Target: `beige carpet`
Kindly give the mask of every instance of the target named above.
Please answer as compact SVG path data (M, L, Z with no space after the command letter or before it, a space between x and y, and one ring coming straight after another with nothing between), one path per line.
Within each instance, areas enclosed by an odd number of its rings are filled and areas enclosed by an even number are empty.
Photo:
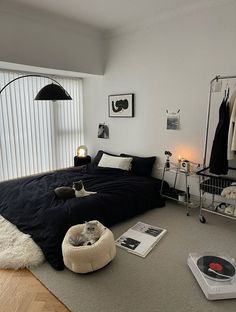
M194 209L189 217L185 215L183 206L168 201L166 208L155 209L112 228L113 232L116 238L139 220L151 224L166 228L168 232L146 258L144 259L117 248L117 256L108 266L96 272L85 275L76 274L68 270L58 272L52 269L47 263L37 268L31 270L38 279L73 312L174 312L209 312L236 311L236 299L216 301L208 301L204 295L187 265L187 257L190 252L200 252L211 251L224 252L236 259L236 221L205 213L207 224L200 223L198 217L198 209Z

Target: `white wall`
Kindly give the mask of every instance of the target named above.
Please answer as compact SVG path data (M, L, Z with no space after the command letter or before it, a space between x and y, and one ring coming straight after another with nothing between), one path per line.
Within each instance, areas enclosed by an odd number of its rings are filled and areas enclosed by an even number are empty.
M33 11L23 7L4 1L0 3L0 39L1 43L0 56L0 61L22 64L54 69L93 74L103 74L103 42L100 32L85 25L80 25L68 21L64 19L56 19L52 16Z
M196 162L201 162L203 154L206 114L208 97L209 81L217 74L236 74L236 43L235 39L236 29L236 21L235 17L236 7L235 1L225 0L222 5L208 6L199 8L190 12L185 11L159 21L152 21L142 27L116 35L106 40L105 46L99 32L82 25L76 28L74 24L55 20L48 17L10 8L0 6L0 36L1 42L0 61L10 62L69 71L96 74L102 74L104 70L104 51L106 51L105 75L100 77L84 78L84 106L85 142L89 148L90 154L94 155L98 148L113 152L126 152L144 156L156 155L162 163L165 158L163 153L166 149L173 151L173 161L180 155ZM135 118L108 118L108 94L135 93ZM177 131L166 130L166 109L173 112L180 108L181 118L181 129ZM106 122L110 129L110 140L97 139L98 122Z
M209 86L209 81L217 74L225 75L236 74L236 20L235 16L236 8L236 2L226 1L223 6L208 7L199 9L158 22L152 23L136 31L128 32L115 36L107 40L107 49L108 53L105 74L103 78L90 78L84 80L85 118L85 141L92 155L98 148L114 152L125 152L140 155L156 155L164 162L164 150L171 150L173 154L172 161L176 160L179 155L196 162L202 162ZM135 118L109 118L107 99L109 94L131 93L135 93ZM166 109L173 112L180 108L181 118L181 129L177 131L166 130ZM105 122L109 125L110 133L110 139L106 140L97 138L97 128L99 122Z

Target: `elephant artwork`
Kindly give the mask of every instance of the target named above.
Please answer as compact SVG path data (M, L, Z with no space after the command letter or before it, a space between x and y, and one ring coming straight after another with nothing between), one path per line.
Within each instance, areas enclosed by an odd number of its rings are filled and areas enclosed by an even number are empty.
M124 110L128 109L129 103L128 105L128 101L127 99L123 99L125 100L112 101L112 111L116 113L118 112L122 112L120 111Z
M123 94L119 95L110 95L109 98L109 117L134 117L134 94Z

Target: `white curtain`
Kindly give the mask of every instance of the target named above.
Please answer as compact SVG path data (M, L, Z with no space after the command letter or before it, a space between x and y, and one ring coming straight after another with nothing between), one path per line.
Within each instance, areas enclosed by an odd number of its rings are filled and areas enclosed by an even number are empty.
M6 180L52 170L69 167L73 165L73 158L76 152L76 147L83 143L82 81L81 79L55 76L53 76L68 92L72 96L73 101L34 101L34 98L39 90L44 86L52 82L50 79L39 77L29 77L20 79L15 81L6 88L0 95L0 181ZM11 80L27 73L16 72L0 70L0 89Z

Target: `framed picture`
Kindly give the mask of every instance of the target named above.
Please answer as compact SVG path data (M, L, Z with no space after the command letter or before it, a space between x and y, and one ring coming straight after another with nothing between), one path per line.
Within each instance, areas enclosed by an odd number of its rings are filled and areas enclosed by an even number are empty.
M179 115L180 110L179 110L176 112L169 112L167 109L167 130L176 130L180 129L180 113Z
M132 93L130 94L110 95L109 95L108 99L109 117L134 117L134 94Z
M109 137L109 129L107 125L103 124L99 124L98 129L98 138L108 139Z

